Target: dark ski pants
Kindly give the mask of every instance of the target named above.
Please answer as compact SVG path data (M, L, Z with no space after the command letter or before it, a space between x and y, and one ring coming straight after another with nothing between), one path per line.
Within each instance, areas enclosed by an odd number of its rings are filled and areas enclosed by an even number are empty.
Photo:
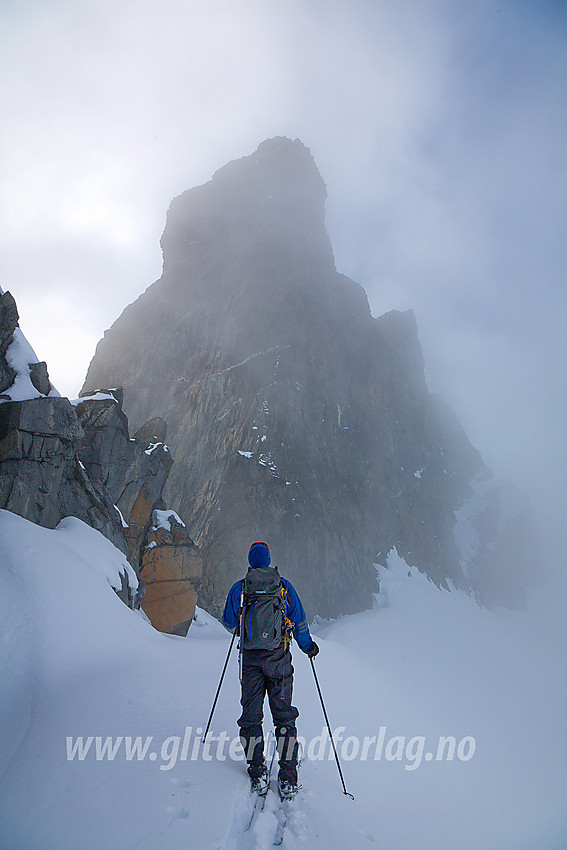
M274 722L280 769L279 774L280 778L296 783L298 750L295 721L300 712L292 705L293 669L290 650L284 650L283 646L274 650L243 650L242 659L242 693L241 697L242 713L237 722L240 728L240 738L245 751L249 773L252 777L259 775L264 763L263 749L264 745L262 724L264 699L267 693L272 718Z

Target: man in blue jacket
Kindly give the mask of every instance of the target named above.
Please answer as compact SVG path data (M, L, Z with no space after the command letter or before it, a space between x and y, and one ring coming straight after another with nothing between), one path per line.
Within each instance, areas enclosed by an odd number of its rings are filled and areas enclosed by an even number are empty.
M297 787L297 772L298 748L295 722L300 712L292 705L293 669L289 647L290 640L284 632L280 645L274 649L242 649L241 697L242 713L237 722L248 765L248 770L254 790L267 791L267 769L263 755L264 745L262 724L264 699L267 694L274 724L279 757L278 783L282 794L292 793ZM317 644L311 638L304 609L297 593L290 581L282 577L281 584L284 590L285 613L299 647L310 657L314 657L319 651ZM233 585L228 594L222 618L226 628L239 630L243 587L243 579ZM264 542L256 542L249 548L248 561L251 569L268 568L271 562L269 547Z

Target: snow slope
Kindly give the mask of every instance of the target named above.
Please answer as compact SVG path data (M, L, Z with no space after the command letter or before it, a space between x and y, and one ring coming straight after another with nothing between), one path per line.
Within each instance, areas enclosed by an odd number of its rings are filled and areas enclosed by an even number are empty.
M243 763L228 756L239 708L237 653L233 651L213 722L215 740L209 750L193 749L195 732L205 726L231 637L201 610L186 639L162 635L118 600L110 586L124 569L123 555L80 520L66 520L52 532L0 510L0 646L2 685L0 701L0 847L15 850L195 848L199 850L250 850L270 847L276 826L274 794L248 833L242 832L250 802ZM315 627L321 650L316 666L331 722L336 730L346 782L356 801L344 796L334 761L316 759L323 720L308 658L295 649L295 702L300 709L299 731L307 739L299 792L285 836L284 847L402 850L480 850L558 850L567 846L564 785L566 773L564 595L534 599L528 613L481 610L463 593L440 591L393 553L381 577L383 594L376 609ZM96 757L96 739L83 758L68 759L66 740L79 736L120 741L113 759ZM125 758L126 739L153 736L144 759ZM439 736L456 738L453 759L436 758ZM366 759L354 751L367 737Z

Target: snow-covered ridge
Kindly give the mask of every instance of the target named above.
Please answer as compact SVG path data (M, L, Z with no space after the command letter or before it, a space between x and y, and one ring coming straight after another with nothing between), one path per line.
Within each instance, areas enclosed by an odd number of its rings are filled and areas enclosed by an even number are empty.
M41 552L41 557L49 560L53 553L59 552L61 546L75 554L100 577L104 578L113 589L119 591L122 586L122 578L125 577L128 586L133 593L138 588L138 579L125 554L116 548L105 536L76 517L67 517L60 521L54 530L42 528L5 510L0 510L0 515L4 540L11 550L18 550L22 540L29 542L37 540L37 550L32 545L32 550Z

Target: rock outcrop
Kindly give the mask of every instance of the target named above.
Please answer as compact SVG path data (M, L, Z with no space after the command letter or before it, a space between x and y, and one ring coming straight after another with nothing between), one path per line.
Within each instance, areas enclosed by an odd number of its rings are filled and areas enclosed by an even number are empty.
M94 485L80 462L77 452L85 434L69 399L61 398L50 382L45 363L40 362L21 331L16 303L11 294L0 292L0 506L45 527L54 528L63 517L71 515L80 518L101 532L126 554L127 549L119 515L107 493Z
M141 561L141 572L146 588L144 603L144 610L157 629L171 633L185 635L194 616L198 589L202 571L202 558L199 550L188 536L184 524L175 512L155 510L152 515L153 523L146 539L146 543Z
M4 292L0 288L0 401L18 401L24 399L38 398L50 396L55 397L60 396L49 380L46 363L42 361L38 362L38 358L19 328L19 317L16 303L10 292Z
M11 398L4 393L14 384L16 376L16 371L8 362L6 356L7 352L13 341L13 335L15 330L18 326L19 317L16 304L11 293L0 290L0 397Z
M119 516L107 494L93 485L81 464L77 452L84 435L74 409L67 398L46 398L0 403L0 506L44 527L54 528L64 516L76 516L101 532L126 554L127 550Z
M163 276L123 313L99 343L84 387L123 385L125 410L134 424L162 416L169 424L169 438L176 460L164 491L169 504L176 504L203 556L202 603L218 613L229 585L245 571L247 546L256 538L269 541L275 563L296 583L310 614L329 616L365 609L377 589L375 563L384 563L392 547L439 585L463 587L483 596L480 564L492 543L478 530L474 570L459 548L456 513L474 497L473 480L490 475L454 417L428 392L414 314L395 311L373 319L363 287L337 272L324 222L325 187L311 155L300 141L278 138L263 142L254 154L220 168L209 183L187 191L172 201L163 238Z
M79 457L90 479L109 494L124 521L124 532L133 563L139 566L142 548L150 525L151 513L160 502L164 485L173 463L173 459L165 442L167 426L163 420L154 420L141 428L132 439L129 435L128 421L122 409L122 389L112 389L81 396L76 407L77 416L85 435L79 449Z
M127 419L122 409L122 393L120 389L103 390L81 398L74 404L58 395L52 386L44 363L39 363L18 325L17 307L10 293L2 293L0 299L0 372L2 394L0 398L0 506L45 527L54 528L65 516L77 517L99 531L124 553L139 576L152 527L152 512L163 506L162 491L174 461L165 442L167 425L161 418L149 421L130 439ZM184 534L182 547L176 539L177 550L187 552L185 560L173 557L170 572L177 570L179 585L171 591L170 576L164 577L164 568L151 570L150 608L162 581L167 583L169 604L172 611L168 616L166 602L161 605L159 623L172 625L178 634L186 633L194 613L196 597L195 586L188 587L188 578L198 579L198 550ZM135 596L126 582L119 595L130 605L140 605L145 583L141 580ZM164 550L162 564L168 560Z

